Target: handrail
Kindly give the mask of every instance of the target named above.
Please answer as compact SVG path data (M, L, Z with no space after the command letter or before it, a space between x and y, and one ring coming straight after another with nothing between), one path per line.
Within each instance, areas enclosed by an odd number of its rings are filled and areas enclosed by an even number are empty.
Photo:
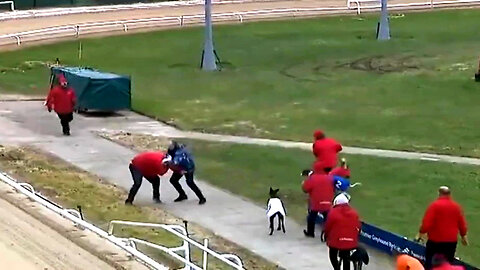
M243 265L241 260L238 256L231 254L220 254L199 243L192 239L187 236L186 230L182 227L178 225L169 225L152 223L138 222L116 220L112 220L109 225L108 232L111 236L113 234L114 226L115 224L139 227L160 228L171 233L180 238L186 243L190 244L198 248L204 252L214 257L232 267L240 270L244 270ZM149 243L149 247L153 247L154 244ZM232 259L236 261L236 263L233 262L229 259Z
M32 200L65 218L71 221L75 224L92 232L114 244L125 251L129 253L141 262L150 267L157 270L168 270L167 267L155 261L143 253L128 245L118 238L109 234L101 229L75 215L76 210L72 209L64 209L40 197L31 187L24 183L19 183L14 179L8 175L0 171L0 180L15 188L19 192L23 194Z
M15 8L14 1L0 1L0 5L3 4L10 5L10 7L11 11L15 11Z

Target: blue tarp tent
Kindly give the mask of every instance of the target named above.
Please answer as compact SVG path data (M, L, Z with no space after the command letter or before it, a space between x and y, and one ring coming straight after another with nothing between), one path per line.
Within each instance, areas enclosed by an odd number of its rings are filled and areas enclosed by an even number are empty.
M63 73L68 81L69 85L73 88L77 97L77 104L76 108L80 111L92 110L109 111L114 111L131 108L131 82L130 77L111 73L107 73L88 68L68 67L53 67L51 70L51 79L53 83L56 74Z

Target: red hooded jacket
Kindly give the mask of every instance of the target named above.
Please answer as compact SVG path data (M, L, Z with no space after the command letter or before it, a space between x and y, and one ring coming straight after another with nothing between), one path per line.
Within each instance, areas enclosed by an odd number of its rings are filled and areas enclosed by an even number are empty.
M135 168L139 170L144 177L153 177L159 175L164 175L168 171L168 167L161 162L165 157L165 153L161 152L145 152L141 153L134 157L131 163Z
M334 188L333 177L325 174L320 173L316 171L316 172L309 176L309 178L304 182L302 187L304 192L309 193L309 198L310 210L314 211L323 212L329 211L331 209L332 203L334 196Z
M337 153L342 151L342 146L335 140L331 138L324 138L315 141L313 145L313 153L316 158L323 163L326 168L332 168L336 167L337 163Z
M441 196L436 200L430 204L425 213L419 233L428 233L428 240L435 242L457 242L457 239L459 232L461 236L467 235L467 224L461 208L450 196Z
M327 244L330 248L334 248L342 250L352 249L358 247L358 241L359 233L361 228L361 224L358 213L348 204L341 204L333 207L329 213L325 225L325 234L327 238Z
M53 109L56 113L61 114L65 114L72 113L76 102L76 98L73 89L68 87L64 89L61 85L57 85L51 89L49 93L46 101L46 105L49 110Z

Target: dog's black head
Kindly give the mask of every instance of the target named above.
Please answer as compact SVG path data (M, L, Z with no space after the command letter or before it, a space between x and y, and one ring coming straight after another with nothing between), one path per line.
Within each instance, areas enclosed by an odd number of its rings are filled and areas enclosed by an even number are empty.
M272 189L272 187L270 187L269 194L271 198L275 198L278 197L278 193L279 189Z
M351 260L354 262L363 262L363 264L368 265L369 261L369 256L365 248L359 246L359 247L356 248L351 255Z
M301 176L309 176L312 172L312 170L308 169L304 169L301 174Z

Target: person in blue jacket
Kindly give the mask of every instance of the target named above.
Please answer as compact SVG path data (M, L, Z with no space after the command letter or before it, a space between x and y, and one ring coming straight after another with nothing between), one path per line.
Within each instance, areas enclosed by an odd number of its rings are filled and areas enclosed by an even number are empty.
M189 151L187 150L185 146L174 141L173 141L169 147L167 151L167 155L163 162L165 164L173 171L173 173L170 179L170 183L172 184L179 194L178 198L173 201L178 202L189 199L188 198L180 183L179 182L182 177L185 176L187 184L191 190L195 193L199 200L199 204L203 204L207 202L201 191L195 183L194 180L195 163L193 157Z

